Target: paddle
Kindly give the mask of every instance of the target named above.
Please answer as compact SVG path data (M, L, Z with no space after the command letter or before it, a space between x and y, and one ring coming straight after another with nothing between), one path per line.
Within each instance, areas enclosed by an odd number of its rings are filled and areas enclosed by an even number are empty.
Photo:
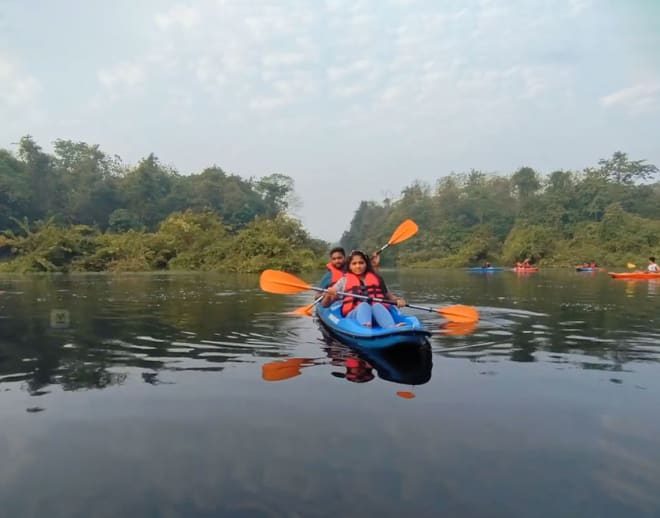
M312 286L293 275L288 273L274 270L266 270L262 272L260 279L260 286L262 290L273 293L284 294L293 294L309 290L314 290L320 292L325 292L328 290ZM457 305L449 306L442 308L436 308L420 306L406 303L406 307L438 313L447 319L456 322L468 323L478 321L479 317L478 311L473 306ZM394 304L394 302L384 299L371 297L343 292L337 292L338 295L348 296L366 300L388 304Z
M636 264L630 262L628 263L627 264L627 268L632 269L632 268L636 268Z
M395 230L389 240L388 243L381 247L376 253L378 255L389 246L397 244L404 241L408 239L416 234L418 230L418 226L412 219L407 219L400 224Z
M414 236L418 230L418 225L411 219L407 219L400 224L393 232L388 242L375 253L379 255L389 246L400 243ZM313 307L323 298L319 297L312 303L306 306L298 308L291 312L294 314L311 316Z

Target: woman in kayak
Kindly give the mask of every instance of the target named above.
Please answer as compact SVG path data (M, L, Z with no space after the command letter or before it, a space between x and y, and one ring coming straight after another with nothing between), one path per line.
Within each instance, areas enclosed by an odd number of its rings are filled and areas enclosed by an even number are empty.
M395 322L391 313L382 303L368 301L347 295L343 296L338 295L338 292L352 293L371 297L384 299L392 302L400 308L406 305L405 300L396 297L388 291L384 280L374 271L369 258L363 251L355 250L347 258L348 271L341 279L327 290L323 296L322 305L326 307L339 298L343 299L342 312L343 317L356 319L361 325L372 327L374 321L381 328L395 327Z
M649 257L649 263L647 269L648 273L660 273L660 266L656 263L656 259L652 256L653 257Z

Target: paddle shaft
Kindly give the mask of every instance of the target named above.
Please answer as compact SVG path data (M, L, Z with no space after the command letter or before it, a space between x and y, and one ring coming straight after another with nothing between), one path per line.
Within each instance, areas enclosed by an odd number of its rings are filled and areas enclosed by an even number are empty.
M397 302L386 299L375 297L371 297L364 295L342 292L339 291L335 294L340 295L347 297L352 297L373 302L389 304L396 305ZM413 306L413 305L406 304L407 307L429 310L430 311L434 311L433 309ZM312 287L313 290L326 292L329 290L315 287Z
M380 255L386 248L390 246L390 243L387 243L379 249L376 253L376 255Z

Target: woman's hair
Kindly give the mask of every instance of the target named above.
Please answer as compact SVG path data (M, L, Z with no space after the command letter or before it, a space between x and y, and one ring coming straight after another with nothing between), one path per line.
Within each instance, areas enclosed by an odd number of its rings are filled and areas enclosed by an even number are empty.
M358 256L364 259L366 264L366 268L365 272L375 273L369 257L364 251L360 250L352 250L348 257L346 261L346 266L349 272L350 270L350 264L353 257Z

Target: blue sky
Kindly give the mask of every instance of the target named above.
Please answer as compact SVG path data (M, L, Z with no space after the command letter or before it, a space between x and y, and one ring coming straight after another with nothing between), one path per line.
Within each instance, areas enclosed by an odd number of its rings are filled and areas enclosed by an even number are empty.
M292 177L302 204L294 212L314 236L333 241L346 229L360 201L398 197L402 189L416 179L433 183L442 175L474 169L507 174L526 164L544 173L557 169L582 169L619 150L660 165L660 0L433 0L357 0L297 1L201 0L189 3L151 0L103 2L62 0L58 2L0 0L0 147L9 148L23 135L32 134L47 151L55 138L87 141L131 164L152 152L182 173L195 173L213 164L245 177L282 173Z

